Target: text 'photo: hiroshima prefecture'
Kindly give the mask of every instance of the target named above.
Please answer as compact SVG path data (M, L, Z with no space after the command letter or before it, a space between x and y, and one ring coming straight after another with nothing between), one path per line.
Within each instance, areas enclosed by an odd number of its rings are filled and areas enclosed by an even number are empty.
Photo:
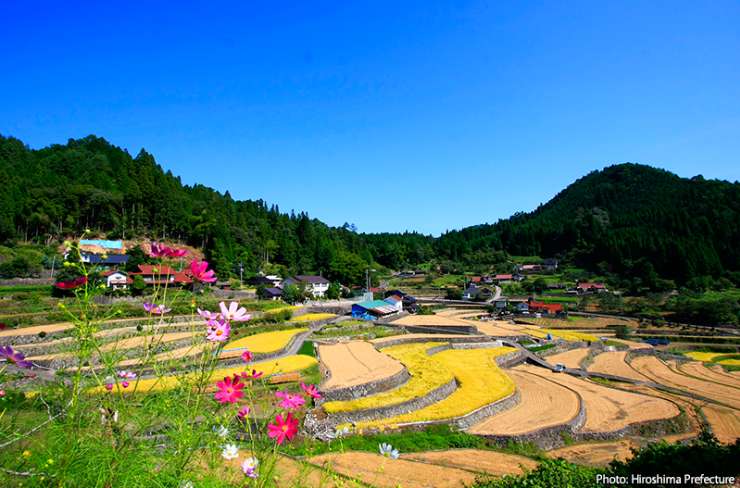
M377 1L66 2L6 0L0 6L0 45L4 46L0 99L0 488L507 488L740 487L740 2L535 0Z

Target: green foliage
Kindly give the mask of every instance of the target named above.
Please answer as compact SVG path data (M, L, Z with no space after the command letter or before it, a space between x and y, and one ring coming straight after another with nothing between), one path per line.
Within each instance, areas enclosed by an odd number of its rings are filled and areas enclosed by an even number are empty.
M536 469L522 476L506 476L500 479L479 478L473 486L477 488L553 488L557 487L580 488L592 488L604 485L596 483L596 476L601 470L576 465L562 459L553 460L545 458Z
M330 284L327 290L326 295L327 298L332 300L340 298L341 292L341 285L337 282L335 281Z
M288 303L293 304L304 299L305 294L297 285L293 284L289 284L283 287L282 299Z

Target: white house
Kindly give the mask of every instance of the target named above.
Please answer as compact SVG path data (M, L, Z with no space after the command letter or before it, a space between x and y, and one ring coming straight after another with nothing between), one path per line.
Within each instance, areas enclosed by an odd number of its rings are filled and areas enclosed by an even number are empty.
M324 297L329 288L330 282L329 280L321 276L311 275L297 275L294 277L289 277L283 281L283 287L284 287L290 284L294 284L305 287L306 291L310 293L315 298L320 298Z
M128 277L127 273L120 271L111 271L113 272L103 273L106 279L106 283L107 287L113 290L125 289L134 281Z

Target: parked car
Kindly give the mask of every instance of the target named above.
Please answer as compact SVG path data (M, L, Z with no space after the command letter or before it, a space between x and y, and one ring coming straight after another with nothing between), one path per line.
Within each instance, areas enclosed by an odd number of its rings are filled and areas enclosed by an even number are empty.
M554 372L559 372L557 373L563 372L566 370L566 366L565 365L561 363L557 363L554 368Z

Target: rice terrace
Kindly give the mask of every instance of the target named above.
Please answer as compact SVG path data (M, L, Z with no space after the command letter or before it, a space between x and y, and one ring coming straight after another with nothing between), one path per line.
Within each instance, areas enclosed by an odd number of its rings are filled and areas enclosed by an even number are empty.
M729 0L706 2L489 2L478 0L419 2L25 2L3 1L0 29L5 68L0 83L0 488L501 488L740 487L740 63L740 3Z

